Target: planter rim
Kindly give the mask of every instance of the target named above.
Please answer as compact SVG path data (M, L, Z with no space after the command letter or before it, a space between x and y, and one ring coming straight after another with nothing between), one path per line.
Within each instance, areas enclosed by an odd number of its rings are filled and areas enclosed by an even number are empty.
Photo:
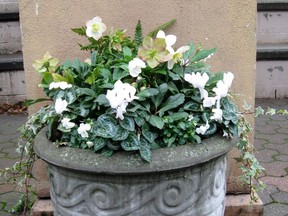
M44 127L38 134L35 139L34 148L35 153L42 159L48 163L67 169L80 170L91 173L120 174L142 174L172 170L176 170L191 167L203 163L227 153L236 145L238 139L227 139L218 134L203 140L201 144L179 146L171 148L164 148L152 150L152 162L149 163L144 161L137 153L127 152L123 151L114 153L111 157L107 158L88 149L83 149L68 147L58 147L46 138L46 131Z

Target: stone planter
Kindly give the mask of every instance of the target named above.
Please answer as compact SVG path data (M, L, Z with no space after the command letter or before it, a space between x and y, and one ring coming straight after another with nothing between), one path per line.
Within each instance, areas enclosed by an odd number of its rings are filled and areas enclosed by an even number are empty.
M235 144L235 140L229 141L220 136L215 136L206 140L200 145L187 145L174 148L159 149L153 151L153 162L149 163L143 161L138 155L127 152L115 153L111 158L105 158L89 150L77 149L66 147L57 147L47 140L43 129L36 138L34 148L37 155L47 162L49 179L51 186L50 192L55 211L53 215L71 216L85 215L113 216L131 215L144 216L151 215L212 216L219 216L224 215L226 186L226 154Z

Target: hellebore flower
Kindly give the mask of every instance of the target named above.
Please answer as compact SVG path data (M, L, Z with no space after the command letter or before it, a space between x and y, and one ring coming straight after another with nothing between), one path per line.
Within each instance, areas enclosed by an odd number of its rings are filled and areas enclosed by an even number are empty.
M170 53L172 56L172 60L171 58L168 62L168 68L170 71L173 67L175 63L183 61L182 60L183 53L189 50L189 46L184 46L180 47L180 48L176 50L176 53L172 47L168 47L166 48Z
M172 57L166 49L166 44L165 39L161 38L156 38L154 41L151 37L147 36L143 39L143 43L141 47L139 47L138 54L138 55L142 60L146 61L148 65L152 68L154 68L161 63L170 60Z
M203 125L196 129L196 133L199 134L200 134L204 135L209 128L210 126L207 121L206 125Z
M145 62L138 58L135 58L129 62L128 66L129 72L132 77L137 77L141 72L141 68L145 68L146 67Z
M65 90L67 88L71 88L72 86L72 85L67 83L67 82L62 81L60 82L51 82L49 86L49 90L56 88L61 88L59 89Z
M92 141L91 141L87 141L86 143L89 148L95 145L94 144Z
M102 19L99 17L97 16L93 18L93 19L86 22L86 34L88 37L92 37L96 40L97 40L102 37L102 33L105 32L107 27L106 26L103 22L102 24Z
M174 35L168 35L166 36L164 32L165 31L159 30L156 36L156 38L160 38L165 39L166 44L166 48L170 47L176 43L177 37Z
M114 85L114 89L112 90L108 90L106 96L106 97L109 102L111 107L116 109L116 118L120 118L122 121L124 118L123 113L127 112L125 111L129 101L130 102L134 100L139 98L135 96L136 90L134 87L127 83L122 83L121 80L118 80Z
M62 100L61 98L57 98L55 104L55 110L57 114L62 114L62 112L67 110L67 106L68 104L66 100Z
M222 122L222 118L223 112L222 110L217 108L218 109L212 109L213 114L214 112L213 116L210 117L210 119L214 120L220 123Z
M62 124L65 129L70 129L74 127L75 125L75 123L69 121L72 119L67 118L63 118L61 121Z
M198 88L200 92L201 96L201 99L207 96L208 93L207 92L204 88L206 84L209 79L209 76L205 73L204 73L201 75L200 71L199 73L198 71L195 75L194 71L192 74L187 74L187 72L184 76L184 80L188 82L193 85L194 88Z
M91 126L92 125L88 124L81 123L78 129L77 130L78 134L80 134L82 138L88 138L88 134L87 130L88 132L91 128Z
M43 59L34 61L34 63L32 65L34 68L38 73L51 72L56 70L56 67L59 62L60 61L56 58L52 58L52 56L48 53L50 52L46 52Z

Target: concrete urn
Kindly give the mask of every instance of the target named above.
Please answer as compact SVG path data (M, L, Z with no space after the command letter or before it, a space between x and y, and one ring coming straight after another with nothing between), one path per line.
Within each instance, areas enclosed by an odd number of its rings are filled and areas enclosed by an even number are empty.
M173 148L166 148L153 150L153 158L151 163L146 162L135 153L129 152L118 152L108 158L104 157L89 150L79 149L68 147L57 147L46 138L45 130L42 130L35 139L34 149L37 155L47 162L48 177L51 185L50 190L51 199L54 207L54 216L86 216L90 215L105 216L148 216L152 215L191 216L224 216L225 205L226 181L225 175L226 169L226 154L235 144L237 140L227 140L219 135L203 140L202 144L192 145L185 145Z

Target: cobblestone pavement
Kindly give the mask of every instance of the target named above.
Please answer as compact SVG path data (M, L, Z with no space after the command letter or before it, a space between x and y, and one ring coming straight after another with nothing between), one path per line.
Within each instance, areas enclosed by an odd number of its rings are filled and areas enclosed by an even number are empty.
M267 184L267 189L259 193L260 198L264 204L264 216L288 216L288 120L288 116L274 115L276 116L262 116L255 119L255 146L257 150L257 157L258 159L266 170L264 174L261 178L263 182ZM22 115L10 116L6 114L2 114L0 117L0 169L13 165L19 156L15 151L19 134L17 130L26 120L28 116ZM2 200L8 202L8 207L11 207L18 199L21 194L18 190L14 188L9 184L5 184L4 178L0 176L0 208ZM256 99L256 106L260 106L264 108L269 107L284 109L282 108L288 109L288 99L275 100L267 99ZM8 216L8 213L0 212L0 216Z
M258 193L264 205L264 216L288 216L288 120L288 116L275 115L273 116L263 116L255 118L255 137L254 144L257 150L256 156L262 166L266 169L264 174L260 179L266 184L267 188L263 191ZM271 107L277 109L288 109L288 99L256 99L256 107L260 106L263 108Z

